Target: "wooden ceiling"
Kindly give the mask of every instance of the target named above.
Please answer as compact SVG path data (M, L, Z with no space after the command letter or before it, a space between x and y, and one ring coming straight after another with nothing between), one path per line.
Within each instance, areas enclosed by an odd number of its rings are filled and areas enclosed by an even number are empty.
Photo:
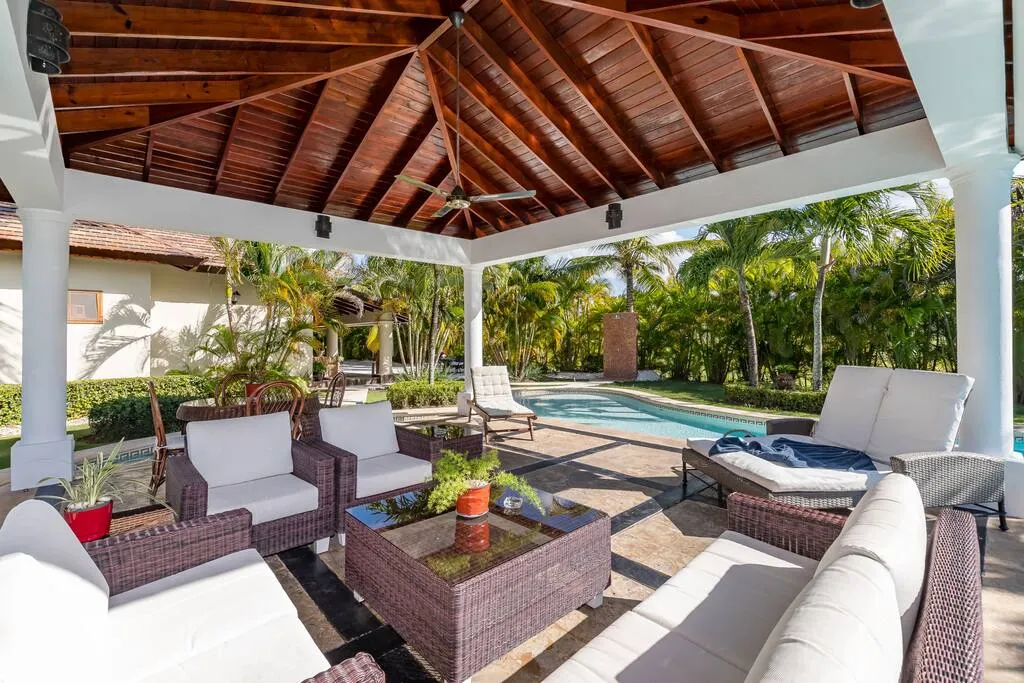
M465 237L480 237L925 117L883 7L856 11L847 0L469 0L460 4L468 13L462 37L462 185L473 195L535 188L536 198L483 204L433 220L443 200L393 178L401 172L449 190L455 183L456 43L444 0L136 0L116 3L81 0L54 0L72 34L71 61L50 83L68 167L277 205Z

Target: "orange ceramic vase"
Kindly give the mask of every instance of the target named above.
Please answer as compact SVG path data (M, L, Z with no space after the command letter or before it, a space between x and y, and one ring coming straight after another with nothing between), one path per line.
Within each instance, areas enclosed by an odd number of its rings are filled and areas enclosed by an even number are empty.
M477 517L487 513L490 501L490 483L481 487L470 489L464 493L457 499L456 506L456 511L459 516L468 518Z

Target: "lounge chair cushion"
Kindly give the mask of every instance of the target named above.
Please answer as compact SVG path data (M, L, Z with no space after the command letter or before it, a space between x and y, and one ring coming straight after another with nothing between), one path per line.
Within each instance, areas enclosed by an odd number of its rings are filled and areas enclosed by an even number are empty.
M923 503L916 485L908 476L892 473L880 480L858 503L837 539L825 553L818 568L818 574L827 566L842 557L850 555L863 555L880 563L891 575L895 587L897 603L901 617L904 650L909 643L916 621L925 574L927 549L927 529Z
M291 474L283 474L209 489L207 513L211 515L231 510L243 508L249 510L252 516L252 524L256 525L315 510L318 506L319 492L317 487Z
M109 643L110 650L106 660L115 681L141 680L187 661L199 653L217 649L220 644L243 636L248 632L281 617L297 617L296 609L270 569L256 550L248 549L230 554L115 596L111 600L109 629L118 636ZM159 624L159 637L154 639L153 624Z
M877 416L866 451L874 460L887 462L891 456L908 453L951 450L954 444L966 401L974 382L973 378L962 374L931 372L899 369L894 371Z
M102 645L108 616L108 586L102 574L55 508L44 501L28 500L9 511L0 534L0 681L73 680L93 680L99 673L99 666L90 657ZM61 615L69 616L80 629L61 621Z
M209 421L196 421L189 424L187 430L187 450L189 459L211 488L226 486L252 480L291 473L293 469L291 449L291 421L287 411L270 414Z
M867 447L880 405L893 373L891 369L874 367L838 366L833 376L814 434L815 440L819 443L847 448L864 452Z
M432 478L432 466L429 461L416 458L398 452L394 452L371 458L360 459L357 465L356 476L356 498L363 498L424 483Z
M889 572L880 564L864 556L850 555L841 558L823 568L796 598L773 630L745 679L747 683L763 682L782 683L819 683L823 681L844 681L852 683L873 683L898 680L902 667L903 651L895 589Z
M472 377L473 397L475 401L503 398L512 399L512 393L506 366L484 366L471 368Z
M713 461L739 476L754 482L774 493L803 492L859 492L868 489L890 469L876 463L879 472L853 472L814 468L791 468L742 451L711 456ZM688 442L689 447L706 456L716 439L700 439L690 438ZM781 437L806 442L816 442L813 438L800 435L772 435L758 438L761 443L770 444Z
M534 411L518 403L510 398L489 398L477 400L474 396L474 402L479 409L486 413L489 418L504 418L518 416L535 416Z
M811 580L817 562L728 531L647 599L625 614L558 669L548 680L561 683L592 681L649 681L720 682L742 681L772 629L797 594Z
M358 459L371 458L390 453L396 453L399 449L392 411L392 407L389 401L325 409L320 411L320 422L322 437L324 441L356 455Z

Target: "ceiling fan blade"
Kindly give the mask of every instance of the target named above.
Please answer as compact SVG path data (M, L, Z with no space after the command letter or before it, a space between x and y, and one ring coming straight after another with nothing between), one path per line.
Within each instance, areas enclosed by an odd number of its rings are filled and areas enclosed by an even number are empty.
M446 215L455 208L447 204L445 204L434 213L431 217L434 218L438 218L442 217Z
M509 200L531 198L536 195L536 190L529 190L527 191L520 191L505 193L473 196L468 199L473 203Z
M446 197L447 193L438 188L414 178L401 174L396 175L396 179L401 180L439 196Z

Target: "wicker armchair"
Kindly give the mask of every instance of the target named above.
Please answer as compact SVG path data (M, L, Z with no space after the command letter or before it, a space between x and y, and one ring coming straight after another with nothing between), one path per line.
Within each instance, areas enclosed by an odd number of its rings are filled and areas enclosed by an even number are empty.
M304 681L301 683L385 683L385 676L371 656L364 652L360 652L330 669Z

